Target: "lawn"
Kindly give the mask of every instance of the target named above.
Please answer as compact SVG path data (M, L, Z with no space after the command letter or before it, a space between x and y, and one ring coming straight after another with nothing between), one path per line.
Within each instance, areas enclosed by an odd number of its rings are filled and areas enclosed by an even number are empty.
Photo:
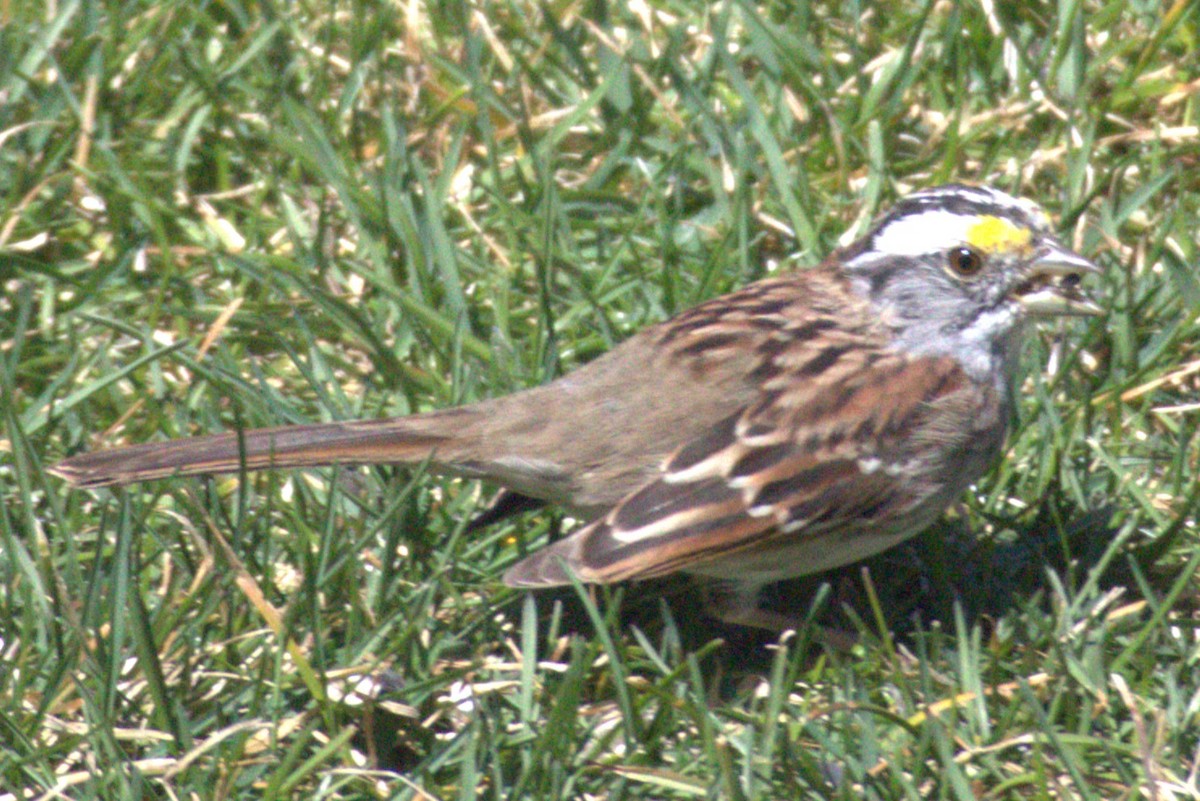
M1200 3L1175 2L633 3L109 2L0 3L0 799L526 799L1200 799L1200 478ZM1039 201L1067 241L1104 268L1089 288L1106 314L1042 326L1026 348L1017 425L1004 459L930 531L887 555L777 589L769 602L810 621L784 640L712 624L682 581L528 595L502 586L503 569L576 523L557 511L531 513L479 532L464 529L495 488L388 466L164 480L117 490L72 491L45 468L80 450L255 426L406 414L504 394L556 378L652 323L763 275L816 263L906 191L952 180L987 184ZM849 648L825 644L830 629L856 638Z

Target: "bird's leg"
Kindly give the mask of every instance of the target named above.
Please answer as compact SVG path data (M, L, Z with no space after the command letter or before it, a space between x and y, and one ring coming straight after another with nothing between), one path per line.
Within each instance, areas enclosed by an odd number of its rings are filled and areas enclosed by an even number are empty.
M712 617L730 625L750 627L768 631L781 635L786 631L798 632L805 626L805 619L762 608L759 603L762 584L725 581L706 581L702 587L706 610ZM813 625L813 639L840 651L849 652L857 642L857 636L851 633L818 625Z

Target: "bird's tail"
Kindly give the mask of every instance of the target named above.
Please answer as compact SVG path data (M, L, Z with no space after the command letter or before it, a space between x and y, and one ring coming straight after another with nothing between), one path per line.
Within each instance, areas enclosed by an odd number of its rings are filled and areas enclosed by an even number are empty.
M73 456L49 468L49 472L81 487L98 487L175 476L231 472L242 469L287 468L340 464L414 463L443 456L451 457L469 443L475 415L469 409L453 409L401 418L265 428L96 451Z

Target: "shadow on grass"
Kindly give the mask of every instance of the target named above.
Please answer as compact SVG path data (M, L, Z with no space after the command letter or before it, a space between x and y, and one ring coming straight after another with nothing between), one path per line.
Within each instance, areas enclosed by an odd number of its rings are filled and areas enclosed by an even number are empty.
M855 635L869 648L880 635L880 622L895 641L915 652L914 638L935 628L953 633L957 607L967 627L979 626L986 640L997 619L1030 603L1048 606L1060 585L1072 590L1081 586L1095 567L1107 563L1099 584L1102 591L1115 586L1135 584L1135 570L1150 578L1152 587L1164 586L1176 578L1167 570L1136 564L1137 551L1125 549L1114 557L1108 551L1118 533L1111 525L1112 507L1084 510L1048 503L1037 516L997 526L998 536L976 537L962 519L946 519L909 542L867 560L822 573L773 585L764 592L763 607L799 620L810 619L820 628ZM702 664L711 699L730 699L747 678L769 676L778 634L724 624L703 614L702 592L686 578L676 577L625 586L621 602L619 627L623 630L641 629L651 643L663 643L669 630L685 653L705 652ZM404 771L426 750L411 738L425 736L414 731L412 722L376 709L374 753L379 754L379 767ZM561 632L592 639L596 632L585 605L573 589L538 592L537 603L544 621L555 606ZM403 691L403 679L394 675L381 677L386 690ZM822 652L822 646L810 644L802 658L813 659ZM723 641L721 648L704 648L715 640ZM813 629L800 639L812 644Z
M1109 526L1112 508L1074 511L1061 526L1047 513L1018 525L1008 525L999 537L976 537L962 519L945 519L914 539L871 558L812 575L773 584L764 589L761 606L801 622L810 617L820 626L839 631L878 634L870 589L874 591L883 622L891 635L902 641L937 624L952 628L957 604L968 626L988 624L1022 602L1049 589L1048 571L1054 571L1069 586L1078 586L1101 560L1117 532ZM664 626L662 606L665 602L688 650L696 650L717 637L737 646L721 650L734 660L771 658L745 646L768 645L779 639L775 633L724 624L704 614L702 592L688 579L674 577L627 586L621 611L621 624L655 632ZM539 593L539 607L562 603L565 630L588 637L593 626L582 604L570 588ZM1109 564L1101 585L1126 583L1132 579L1127 562L1118 557Z

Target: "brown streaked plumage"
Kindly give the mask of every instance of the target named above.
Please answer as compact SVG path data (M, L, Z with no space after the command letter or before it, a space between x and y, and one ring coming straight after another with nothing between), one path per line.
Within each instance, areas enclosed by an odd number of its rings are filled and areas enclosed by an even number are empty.
M505 581L525 588L563 584L572 572L585 581L603 583L683 572L721 583L722 618L754 623L754 594L765 583L843 564L880 551L927 527L1000 453L1011 406L1010 387L1022 321L1029 315L1094 313L1096 309L1078 290L1079 277L1095 268L1052 238L1046 218L1030 204L991 190L952 185L919 193L900 202L869 234L816 268L768 279L695 307L630 339L608 354L551 384L470 406L393 419L275 428L128 447L71 457L51 470L79 486L101 486L178 475L342 463L429 463L435 470L494 481L511 491L499 507L484 513L487 522L536 502L562 503L593 521L510 569Z

